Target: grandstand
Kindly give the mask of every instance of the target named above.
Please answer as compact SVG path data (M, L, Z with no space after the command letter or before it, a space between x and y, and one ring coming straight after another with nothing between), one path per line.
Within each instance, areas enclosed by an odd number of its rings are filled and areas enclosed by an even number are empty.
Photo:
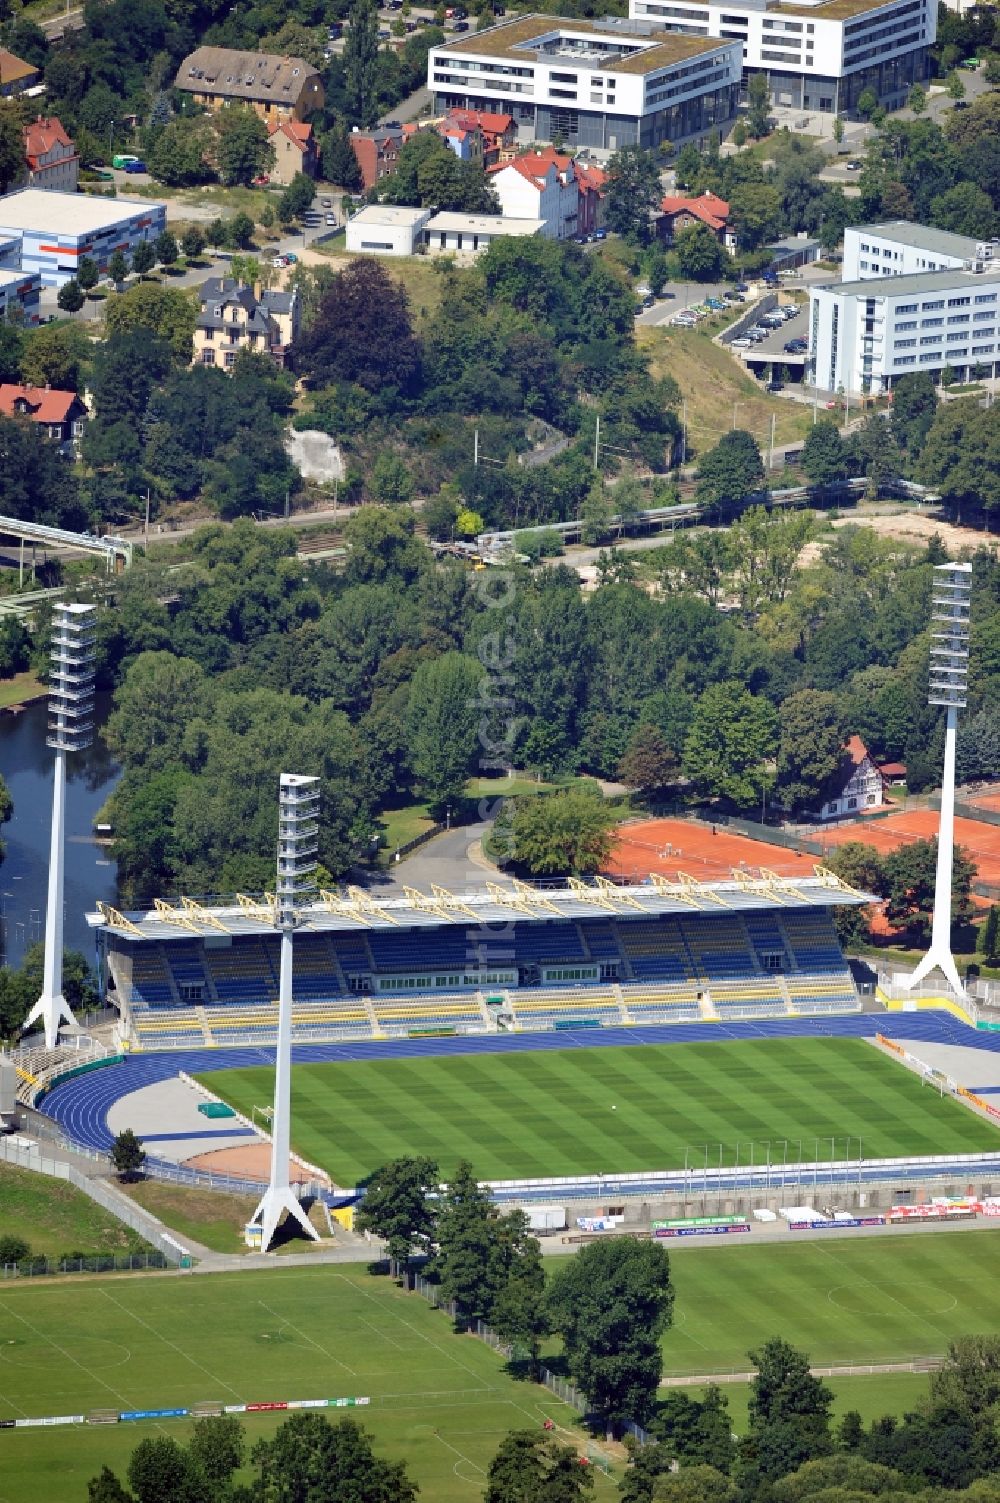
M295 947L293 1039L316 1041L652 1024L858 1011L859 1000L833 929L831 909L868 901L820 867L810 876L734 873L731 880L706 883L660 878L626 889L604 879L543 890L517 884L454 897L442 889L377 900L353 887L346 895L327 893L306 909ZM105 907L87 917L96 933L106 996L120 1008L123 1034L135 1048L158 1048L273 1043L277 1018L278 937L266 902L240 897L235 903L206 906L185 898L176 907L160 900L147 912L124 914Z

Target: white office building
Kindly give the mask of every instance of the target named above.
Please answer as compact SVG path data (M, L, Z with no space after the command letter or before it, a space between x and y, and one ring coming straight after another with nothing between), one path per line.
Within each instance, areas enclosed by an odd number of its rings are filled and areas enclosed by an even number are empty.
M545 15L518 16L430 50L428 57L428 85L440 114L452 109L502 110L514 117L521 143L561 139L565 144L613 150L635 142L650 150L666 140L681 142L722 127L736 114L742 70L742 50L737 41L708 36L683 36L654 24L615 19L571 20Z
M927 271L875 279L868 277L810 289L810 357L813 379L820 390L858 395L888 392L901 375L926 370L936 381L944 369L950 368L960 383L977 375L1000 375L997 314L1000 303L1000 261L979 270Z
M842 275L844 281L868 278L962 269L985 269L986 263L1000 258L1000 244L904 221L849 227L845 230Z
M763 72L769 83L772 104L848 116L855 112L860 94L871 88L887 108L901 105L913 83L928 78L928 50L936 38L937 0L797 0L791 4L772 0L634 0L630 0L630 19L688 35L740 40L743 51L744 78Z

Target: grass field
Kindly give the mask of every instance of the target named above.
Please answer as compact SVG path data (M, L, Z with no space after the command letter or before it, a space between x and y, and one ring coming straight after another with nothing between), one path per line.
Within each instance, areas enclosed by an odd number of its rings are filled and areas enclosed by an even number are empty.
M470 1503L482 1497L483 1470L507 1429L535 1425L548 1413L572 1435L575 1418L544 1391L506 1377L499 1358L475 1338L455 1336L445 1315L359 1267L345 1265L228 1275L83 1278L0 1285L0 1418L114 1408L188 1407L197 1401L256 1402L294 1398L367 1396L373 1403L359 1415L385 1453L406 1460L425 1497L440 1503ZM779 1334L807 1352L815 1365L893 1361L942 1354L952 1336L1000 1330L1000 1290L994 1276L999 1243L995 1231L920 1231L829 1241L787 1242L670 1249L676 1294L675 1323L664 1339L666 1372L700 1374L747 1370L747 1349ZM3 1432L3 1503L77 1503L103 1461L122 1471L131 1447L154 1427L148 1424L94 1429ZM831 1379L838 1413L856 1406L866 1418L910 1407L926 1390L926 1376L891 1374ZM745 1425L746 1384L727 1385L735 1428ZM270 1432L277 1419L247 1416L250 1437ZM613 1486L599 1477L595 1503L611 1503ZM166 1432L184 1437L184 1421L165 1423Z
M464 1156L483 1179L640 1171L683 1167L689 1151L692 1163L718 1163L720 1143L724 1162L748 1162L752 1141L759 1162L764 1141L789 1144L788 1160L858 1156L859 1147L866 1158L953 1153L1000 1147L998 1130L948 1097L942 1098L906 1069L855 1039L777 1039L773 1040L429 1057L299 1065L293 1069L293 1145L306 1159L327 1169L343 1186L358 1183L383 1162L407 1152L431 1155L447 1176ZM273 1096L273 1072L268 1067L215 1072L198 1077L214 1092L246 1114Z
M0 1167L0 1228L3 1234L19 1237L28 1243L33 1253L56 1259L65 1253L124 1253L146 1244L113 1216L68 1183L4 1163Z
M242 1197L152 1180L142 1180L120 1186L122 1190L177 1233L217 1252L239 1254L245 1253L244 1227L252 1215L257 1202L255 1197Z
M440 1503L479 1503L485 1467L509 1429L536 1426L550 1413L560 1427L573 1427L576 1417L545 1391L507 1378L500 1358L475 1338L452 1335L449 1320L416 1295L405 1295L386 1279L375 1280L355 1266L251 1274L71 1281L0 1286L0 1417L90 1412L94 1409L186 1407L199 1401L256 1402L315 1397L370 1396L372 1405L356 1414L384 1453L405 1460L425 1499ZM86 1482L105 1462L122 1473L131 1450L153 1425L3 1432L1 1492L5 1503L77 1503L86 1496ZM273 1431L277 1419L247 1416L247 1432L251 1439ZM613 1484L599 1479L596 1503L615 1497ZM186 1423L165 1422L163 1431L184 1439Z
M928 1375L906 1373L844 1378L823 1378L834 1394L832 1413L834 1424L849 1410L857 1410L866 1425L886 1414L900 1415L914 1408L928 1394ZM733 1431L743 1435L748 1427L749 1384L735 1383L724 1385ZM687 1390L694 1398L702 1398L704 1388L694 1387Z

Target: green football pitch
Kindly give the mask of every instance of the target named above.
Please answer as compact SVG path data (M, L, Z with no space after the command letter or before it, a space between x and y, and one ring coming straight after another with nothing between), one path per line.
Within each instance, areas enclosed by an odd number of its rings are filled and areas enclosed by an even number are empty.
M484 1469L508 1429L535 1426L548 1413L568 1435L579 1434L574 1416L542 1389L507 1378L499 1357L477 1339L454 1335L445 1314L360 1268L346 1265L226 1275L68 1280L0 1285L0 1419L97 1410L184 1407L203 1401L238 1403L317 1397L370 1397L372 1405L355 1412L385 1454L405 1459L424 1496L438 1503L473 1503L482 1497ZM890 1231L874 1236L798 1242L794 1233L740 1245L670 1248L676 1300L674 1325L664 1338L665 1372L698 1376L748 1370L747 1350L778 1334L807 1352L815 1365L883 1363L939 1355L958 1334L1000 1332L1000 1288L994 1276L999 1243L993 1230ZM122 1473L132 1446L156 1428L150 1422L109 1427L0 1431L0 1472L3 1503L77 1503L104 1461ZM834 1379L838 1408L860 1407L867 1417L918 1398L919 1380L888 1376ZM250 1438L269 1432L279 1420L272 1415L245 1417ZM746 1389L732 1389L734 1421L739 1425ZM599 1479L595 1503L614 1497L612 1485ZM163 1421L165 1432L184 1437L186 1421Z
M308 1161L323 1166L340 1185L357 1184L388 1159L405 1154L429 1154L447 1177L460 1157L469 1159L481 1179L521 1178L669 1169L704 1164L763 1162L766 1143L777 1162L940 1154L1000 1149L999 1130L859 1039L787 1039L445 1055L297 1065L293 1070L292 1135L294 1148ZM207 1087L247 1115L273 1098L273 1070L266 1067L218 1071L198 1077Z

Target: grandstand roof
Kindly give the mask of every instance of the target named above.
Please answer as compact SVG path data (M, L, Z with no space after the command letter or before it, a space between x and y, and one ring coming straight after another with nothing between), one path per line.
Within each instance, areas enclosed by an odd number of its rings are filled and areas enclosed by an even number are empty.
M325 892L302 912L303 926L314 931L353 932L415 928L468 927L470 920L483 925L595 918L607 913L621 919L699 912L709 915L735 911L862 905L875 899L855 890L821 867L813 875L790 879L763 870L759 875L739 872L730 880L702 884L682 876L673 882L655 875L640 886L620 887L601 877L591 884L572 879L563 887L537 889L520 882L506 887L492 882L483 889L456 895L435 886L428 895L406 887L402 896L375 897L353 886L344 893ZM240 895L234 900L209 904L182 897L171 904L157 899L152 909L124 914L104 905L86 916L89 925L124 939L158 941L194 934L203 937L220 932L235 935L274 932L270 894L259 900Z

